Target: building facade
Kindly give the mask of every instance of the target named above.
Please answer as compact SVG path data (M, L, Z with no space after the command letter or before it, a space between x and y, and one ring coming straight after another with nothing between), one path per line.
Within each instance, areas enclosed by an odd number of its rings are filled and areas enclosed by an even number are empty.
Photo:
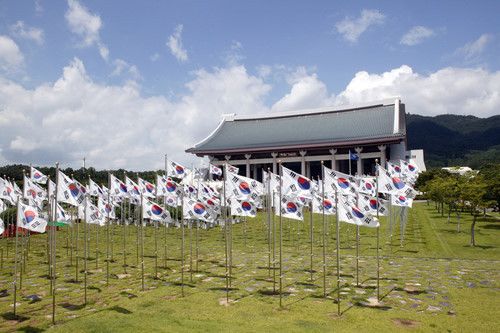
M390 160L406 159L408 155L407 150L405 105L398 99L369 104L338 108L328 107L317 109L249 116L239 116L235 114L224 115L222 120L216 129L202 141L186 151L201 157L207 156L214 165L222 165L226 162L239 168L240 174L260 180L262 179L262 170L270 170L277 174L279 163L297 172L315 179L321 174L321 161L328 167L345 173L374 175L376 160L383 166ZM353 154L357 156L357 160L350 159Z

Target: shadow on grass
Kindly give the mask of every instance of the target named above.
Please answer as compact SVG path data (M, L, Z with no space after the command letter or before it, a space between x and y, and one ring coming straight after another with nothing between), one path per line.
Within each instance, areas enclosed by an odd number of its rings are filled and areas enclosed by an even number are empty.
M122 314L132 314L133 312L129 310L119 306L114 306L110 308L107 310L114 311L115 311Z
M1 316L4 320L8 320L13 321L22 322L27 320L31 318L30 317L24 316L17 314L15 316L13 312L8 312L1 315Z
M21 332L30 333L35 333L44 332L45 330L43 329L31 326L25 326L17 329L17 331Z
M257 291L257 293L263 296L277 296L280 294L278 289L275 291L266 289L261 289ZM287 296L291 293L288 292L282 292L282 295Z
M496 246L490 245L476 245L472 247L474 248L487 249L496 248ZM463 247L467 247L469 248L472 246L468 245L464 245Z
M102 291L102 289L98 287L94 286L88 286L87 288L90 290L97 290L100 294Z
M211 287L213 288L208 288L208 290L215 291L222 291L226 292L228 289L231 293L231 291L235 291L240 290L239 288L231 287L227 288L227 289L224 287Z
M124 296L129 298L129 299L133 298L137 298L138 296L134 294L124 291L123 291L119 293L121 294L119 295Z
M177 286L181 286L183 285L187 287L194 288L196 288L196 285L185 282L186 283L178 282L174 282L171 284Z
M491 229L500 230L500 223L497 223L493 224L489 224L481 226L481 228L487 229Z
M85 306L85 304L73 304L66 302L64 303L60 303L59 305L65 309L67 310L74 311L80 310L84 308Z
M359 307L367 308L371 308L375 309L382 310L386 311L391 309L393 307L386 305L369 305L368 303L360 302L356 302L355 305Z

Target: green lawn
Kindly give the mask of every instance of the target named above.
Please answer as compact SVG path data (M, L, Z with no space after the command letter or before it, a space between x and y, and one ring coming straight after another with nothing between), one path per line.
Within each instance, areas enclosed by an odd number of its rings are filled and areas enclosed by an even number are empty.
M327 299L323 296L321 215L314 216L313 281L310 274L309 213L303 223L289 220L283 222L283 257L284 289L283 308L279 308L279 297L273 293L273 273L268 267L268 248L265 215L233 226L233 275L229 306L225 305L225 264L223 235L220 228L199 231L198 266L196 271L196 230L186 230L185 259L185 297L181 296L180 251L180 229L169 229L167 234L168 268L164 267L164 229L158 229L158 278L154 279L155 264L154 247L155 243L154 228L147 226L145 250L146 291L141 291L140 269L137 265L136 227L130 225L126 230L127 276L123 276L123 227L115 227L112 246L114 261L110 263L111 278L106 285L105 244L105 228L100 228L98 268L95 261L96 227L91 228L88 305L83 305L83 273L79 272L79 282L75 282L75 233L68 229L58 232L58 265L56 326L50 324L51 300L46 272L45 235L32 236L22 287L18 297L18 319L12 319L12 261L5 261L0 274L0 290L7 289L8 295L0 298L0 331L39 331L48 329L63 332L87 332L215 331L361 331L371 332L411 330L416 331L463 331L494 332L499 325L498 312L500 260L500 222L492 217L479 219L476 234L477 248L469 247L471 216L462 214L462 232L458 234L455 216L449 223L435 211L434 206L419 202L409 213L402 246L399 223L394 223L391 238L388 218L382 218L380 234L381 256L381 284L382 306L376 309L365 306L367 299L376 295L376 230L362 228L360 238L360 286L356 286L355 227L341 223L341 317L337 316L335 225L333 218L328 218L327 252ZM30 304L22 296L39 294L41 301ZM79 257L83 251L83 231L80 225L79 240ZM1 247L7 255L7 240L1 240ZM79 269L83 269L83 260L79 259ZM9 256L13 251L12 242L9 246ZM192 262L193 272L188 272Z

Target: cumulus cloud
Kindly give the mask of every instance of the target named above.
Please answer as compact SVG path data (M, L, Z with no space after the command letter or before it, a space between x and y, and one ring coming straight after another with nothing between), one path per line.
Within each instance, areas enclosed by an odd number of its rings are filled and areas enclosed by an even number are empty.
M29 89L4 78L0 78L0 161L51 164L59 160L63 165L79 166L84 155L92 166L99 168L111 168L126 167L138 170L162 167L164 154L168 153L171 158L185 163L194 158L185 154L184 150L205 137L219 123L221 114L234 112L243 113L266 112L266 108L262 101L271 88L260 79L249 74L243 66L202 70L193 73L193 78L187 85L187 93L179 101L173 102L162 96L143 96L138 85L130 82L120 85L107 85L94 82L88 75L81 60L75 58L63 71L62 75L57 81Z
M425 40L435 35L435 32L431 29L427 27L423 26L414 26L406 33L402 36L400 43L405 45L412 46L419 44Z
M177 25L174 32L169 38L166 44L169 48L172 54L178 61L183 62L187 61L188 59L188 55L186 50L184 49L182 41L182 34L183 26L184 25L181 24Z
M136 81L142 78L140 72L136 66L130 64L124 60L120 59L115 59L113 62L114 68L113 73L112 71L111 76L119 76L125 74L125 73L129 75L132 79Z
M344 20L337 22L335 26L338 32L347 40L351 42L357 42L359 38L370 26L383 24L385 20L385 15L377 10L371 10L363 9L359 18L355 18L346 17Z
M103 60L108 60L109 51L105 44L101 40L100 35L100 31L102 27L102 22L100 16L92 13L85 7L76 0L68 0L68 9L65 15L65 18L70 28L70 30L81 38L80 42L78 44L79 47L90 47L96 45Z
M0 35L0 69L6 72L10 72L18 70L24 63L24 57L17 44L8 36Z
M44 42L44 33L42 29L28 26L22 21L17 21L16 23L10 26L10 30L13 36L30 40L34 41L41 46Z
M461 56L465 58L465 60L472 60L482 54L487 45L493 40L493 36L489 34L482 34L479 38L474 41L470 42L459 48L455 52L456 55Z

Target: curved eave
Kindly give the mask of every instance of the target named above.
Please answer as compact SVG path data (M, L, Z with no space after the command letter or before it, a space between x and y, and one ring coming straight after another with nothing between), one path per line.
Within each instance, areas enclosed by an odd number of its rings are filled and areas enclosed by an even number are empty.
M332 142L333 141L298 144L284 145L275 145L255 147L232 148L213 150L196 149L195 147L185 150L185 152L195 154L199 156L208 155L230 154L254 152L275 152L300 149L323 148L337 148L350 147L354 145L365 145L377 143L384 144L399 143L407 137L403 134L399 133L392 136L388 136L371 138L364 138L344 140Z

